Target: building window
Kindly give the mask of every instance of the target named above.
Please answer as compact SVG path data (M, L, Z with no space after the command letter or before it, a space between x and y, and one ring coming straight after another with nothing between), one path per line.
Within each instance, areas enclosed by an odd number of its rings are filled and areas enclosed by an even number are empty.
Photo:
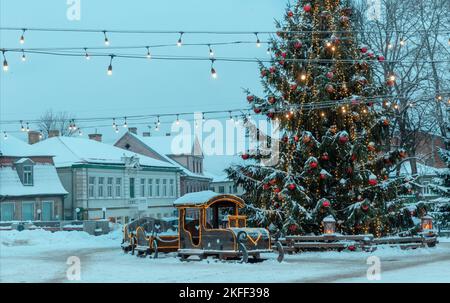
M23 184L27 186L32 186L33 184L33 168L31 165L27 165L23 167Z
M153 179L148 179L148 195L149 197L153 197Z
M145 179L141 179L140 182L140 195L141 197L145 197Z
M175 196L174 181L173 179L170 179L170 196L173 197Z
M129 180L130 182L129 186L129 190L130 198L135 198L135 180L134 178L130 178Z
M167 179L163 179L162 182L163 186L162 184L162 188L163 196L166 197L167 195Z
M160 179L156 179L155 182L155 188L156 196L159 197L160 195Z
M15 204L13 203L7 203L3 202L2 204L1 202L0 215L1 221L10 221L14 220Z
M225 187L223 186L219 186L219 193L223 194L224 192L225 194Z
M113 183L114 179L112 177L108 177L107 182L107 196L110 198L114 197L113 196Z
M22 220L26 221L30 221L34 220L34 211L35 203L33 202L22 202Z
M116 178L116 189L115 196L117 197L121 197L121 191L122 183L122 179L120 178Z
M104 177L99 177L98 180L98 197L101 198L104 196Z
M227 193L232 193L233 191L232 190L232 186L229 186L229 192Z
M237 185L233 185L233 192L235 195L238 191Z
M95 194L94 195L95 189L95 177L89 177L88 194L89 198L93 198Z

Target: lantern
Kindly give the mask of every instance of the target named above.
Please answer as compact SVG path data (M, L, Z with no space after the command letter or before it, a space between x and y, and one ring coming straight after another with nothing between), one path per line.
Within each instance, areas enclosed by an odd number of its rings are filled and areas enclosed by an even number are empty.
M422 217L421 220L422 231L431 230L433 229L433 226L432 217L431 217L427 215L427 216Z
M323 222L324 230L324 234L331 235L329 234L334 234L336 229L336 222L334 218L330 215L323 219L322 224Z

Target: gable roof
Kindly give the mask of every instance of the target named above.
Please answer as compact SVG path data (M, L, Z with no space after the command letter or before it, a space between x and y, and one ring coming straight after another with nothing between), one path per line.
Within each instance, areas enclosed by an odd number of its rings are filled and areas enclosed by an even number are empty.
M181 169L184 175L191 177L207 179L211 179L210 177L200 174L194 173L168 156L169 155L181 155L183 150L181 148L172 150L171 145L171 138L174 138L169 136L149 137L145 137L128 132L123 136L129 135L142 143L149 149L153 151L159 155L163 159L173 165ZM170 153L162 153L167 150ZM197 138L196 141L199 145ZM154 138L151 141L150 138ZM192 151L194 149L193 145Z
M45 152L51 152L55 155L54 160L56 167L69 167L75 164L105 164L124 165L123 157L136 157L136 154L119 148L114 146L93 140L87 139L68 137L54 137L35 144L35 149ZM168 168L176 169L177 167L169 163L141 155L138 155L140 166Z
M7 136L9 137L0 139L0 156L22 157L41 156L51 156L51 153L46 152L44 153L36 149L34 145L31 145L13 136L9 135Z
M1 182L0 191L0 196L13 197L24 196L47 195L65 195L67 192L62 185L54 166L49 164L35 164L33 168L33 186L26 186L22 183L16 170L11 166L4 166L0 167L0 178Z

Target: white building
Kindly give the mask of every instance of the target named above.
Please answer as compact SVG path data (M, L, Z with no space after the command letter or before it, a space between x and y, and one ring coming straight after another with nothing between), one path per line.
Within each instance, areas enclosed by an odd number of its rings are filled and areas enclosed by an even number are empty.
M64 204L65 219L98 219L105 218L125 222L140 216L148 215L161 218L173 216L175 210L172 203L179 196L180 188L180 169L169 163L133 153L101 142L101 135L96 134L87 139L57 136L32 145L39 151L53 154L55 165L64 188L69 192Z

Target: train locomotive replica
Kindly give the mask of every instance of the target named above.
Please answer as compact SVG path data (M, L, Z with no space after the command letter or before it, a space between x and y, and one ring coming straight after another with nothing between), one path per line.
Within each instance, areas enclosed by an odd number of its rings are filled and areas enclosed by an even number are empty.
M160 252L167 253L176 251L181 261L191 261L190 256L197 256L199 260L209 257L213 257L223 260L239 260L246 263L250 260L255 261L262 261L261 254L277 252L279 263L284 259L284 253L280 242L275 242L275 247L272 247L271 238L268 230L264 228L250 228L246 226L246 216L240 215L238 210L246 205L242 199L234 195L220 194L210 191L204 191L184 195L176 200L174 204L178 211L178 220L157 219L146 217L133 221L124 227L124 237L122 243L122 249L126 252L130 252L139 256L152 256L156 258Z

